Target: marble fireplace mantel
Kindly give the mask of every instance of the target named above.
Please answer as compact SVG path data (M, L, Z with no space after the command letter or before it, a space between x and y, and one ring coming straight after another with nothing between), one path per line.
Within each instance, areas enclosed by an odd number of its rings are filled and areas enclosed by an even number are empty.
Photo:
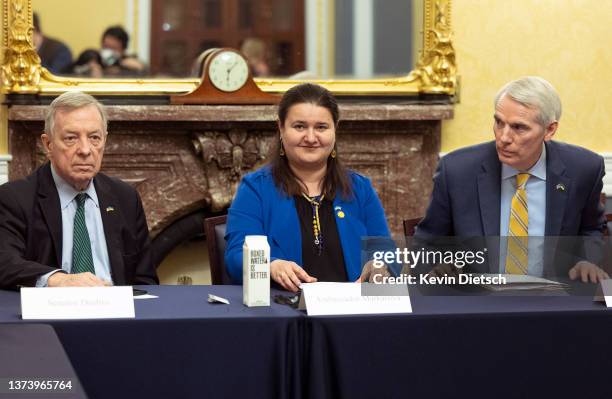
M241 176L263 164L277 134L275 106L204 106L148 105L108 105L107 109L109 118L109 136L102 166L103 172L120 178L135 186L141 195L152 235L156 236L181 217L200 209L218 213L228 207ZM424 213L432 187L432 178L440 149L441 121L453 117L453 105L357 103L344 103L340 105L341 120L338 135L338 152L345 164L372 179L382 201L393 233L401 234L401 220L419 216ZM9 149L12 159L9 165L9 180L20 178L30 173L46 160L39 139L43 126L45 105L11 105L9 109Z

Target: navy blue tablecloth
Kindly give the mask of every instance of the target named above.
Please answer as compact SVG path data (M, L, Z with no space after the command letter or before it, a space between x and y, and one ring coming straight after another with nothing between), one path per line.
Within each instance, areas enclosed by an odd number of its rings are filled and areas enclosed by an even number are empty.
M86 391L90 398L248 398L295 398L301 395L300 379L302 343L300 334L304 317L302 313L281 305L274 304L270 307L248 308L242 304L242 287L222 286L152 286L143 288L160 298L135 300L136 319L108 320L50 321L58 335ZM0 291L0 323L20 322L19 293ZM208 292L230 299L231 305L207 303Z
M594 303L589 297L512 297L508 296L438 297L412 297L414 313L409 315L334 317L313 317L308 320L309 332L307 361L309 366L304 377L305 398L472 398L476 397L499 398L612 398L612 350L609 343L612 330L612 314L602 303Z
M549 397L612 398L612 352L608 343L612 325L612 311L584 296L561 297L461 296L446 297L420 296L412 298L414 313L405 315L310 317L288 307L274 304L268 308L248 308L242 305L242 288L233 286L161 286L144 288L161 298L136 301L136 320L51 321L89 397L94 398L174 397L179 398L255 397L260 398L400 398L494 397L513 398ZM0 323L20 323L18 293L0 291ZM213 305L206 302L208 292L228 298L232 305Z

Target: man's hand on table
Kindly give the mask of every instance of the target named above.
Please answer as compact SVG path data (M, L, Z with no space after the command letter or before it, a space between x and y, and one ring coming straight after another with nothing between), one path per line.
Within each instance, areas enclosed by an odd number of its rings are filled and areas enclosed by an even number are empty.
M609 275L606 272L596 265L592 263L585 261L579 261L569 272L569 278L572 280L580 279L584 283L590 282L593 283L598 283L605 279L609 279Z
M93 274L89 272L74 274L69 274L61 272L53 273L48 279L47 284L48 287L85 287L108 286L112 285L112 283L100 279Z

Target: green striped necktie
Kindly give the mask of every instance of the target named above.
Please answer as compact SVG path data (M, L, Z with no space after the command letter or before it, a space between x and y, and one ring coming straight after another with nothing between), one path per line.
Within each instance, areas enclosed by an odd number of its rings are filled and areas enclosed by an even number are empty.
M73 242L73 261L71 274L89 272L95 275L95 270L93 261L90 238L88 232L85 220L85 210L84 206L88 195L84 193L79 193L75 198L77 204L77 208L74 219Z

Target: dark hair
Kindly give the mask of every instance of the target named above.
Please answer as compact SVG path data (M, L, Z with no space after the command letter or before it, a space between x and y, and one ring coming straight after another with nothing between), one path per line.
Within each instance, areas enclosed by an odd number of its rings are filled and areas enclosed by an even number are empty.
M291 107L298 104L308 103L325 108L330 111L336 130L339 122L339 112L337 102L331 92L319 85L308 83L304 83L293 87L286 92L280 101L278 109L278 118L280 126L284 124ZM271 171L275 184L290 196L299 195L306 189L304 184L291 170L286 156L280 156L281 143L279 131L278 140L273 148L270 159ZM329 156L327 162L327 169L322 186L322 192L329 200L333 199L339 190L344 199L348 199L353 195L348 171L341 162L338 156L334 157Z
M88 63L93 60L95 60L98 64L102 65L102 59L98 51L94 49L87 49L80 53L80 54L77 59L74 63L74 66L79 66L84 65Z
M80 53L75 62L74 62L63 72L69 74L85 76L90 76L92 72L91 66L88 64L92 61L94 61L102 67L102 59L98 51L94 49L87 49Z
M102 41L106 36L110 36L120 41L122 45L123 50L127 49L129 40L129 36L127 32L121 26L117 25L116 26L112 26L106 29L103 34Z
M33 25L35 32L41 33L40 25L40 22L38 14L35 12L33 12Z

